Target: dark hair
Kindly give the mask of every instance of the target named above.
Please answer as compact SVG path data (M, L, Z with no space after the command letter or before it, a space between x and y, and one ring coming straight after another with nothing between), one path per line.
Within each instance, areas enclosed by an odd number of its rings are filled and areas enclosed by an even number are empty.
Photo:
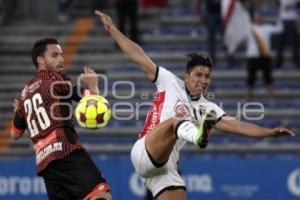
M187 55L189 58L189 59L186 66L186 73L187 73L191 72L193 68L200 65L203 66L209 67L211 69L213 64L211 58L208 56L203 54L197 53L192 53Z
M48 44L59 44L58 40L54 38L43 38L41 39L36 41L32 49L31 54L32 61L36 68L38 68L38 66L37 57L43 55L45 52Z

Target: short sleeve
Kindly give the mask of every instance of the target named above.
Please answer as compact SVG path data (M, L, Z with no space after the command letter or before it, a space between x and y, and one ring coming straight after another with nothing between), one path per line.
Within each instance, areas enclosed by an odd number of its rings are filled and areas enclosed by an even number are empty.
M178 79L176 75L175 75L171 72L168 70L164 68L159 66L156 70L157 70L154 84L155 83L158 89L159 90L163 90L167 89L168 85L174 81L179 81L176 79Z
M224 115L226 115L225 111L220 107L216 104L212 102L206 100L206 101L200 104L199 107L200 114L203 113L207 113L207 112L212 110L214 113L216 117L217 121L221 119Z
M214 108L212 108L215 112L217 120L218 121L225 115L226 115L225 111L217 105L214 103L212 103L212 107Z

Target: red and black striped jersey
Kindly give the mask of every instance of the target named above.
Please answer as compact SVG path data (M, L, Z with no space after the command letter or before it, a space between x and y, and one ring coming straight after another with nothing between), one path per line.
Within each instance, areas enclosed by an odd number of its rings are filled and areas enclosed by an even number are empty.
M36 156L37 171L39 172L45 168L51 161L65 157L67 155L74 150L83 148L78 140L78 136L75 130L73 122L72 100L78 100L80 99L76 89L73 88L70 80L64 73L52 72L46 70L42 70L37 72L34 78L26 84L18 100L19 101L17 110L13 121L12 126L16 133L22 134L27 128L33 143Z

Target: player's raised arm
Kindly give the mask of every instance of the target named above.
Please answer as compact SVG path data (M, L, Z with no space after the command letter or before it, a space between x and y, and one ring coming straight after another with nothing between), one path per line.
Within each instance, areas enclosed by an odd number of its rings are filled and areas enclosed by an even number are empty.
M150 81L153 81L155 77L156 70L156 66L139 45L128 38L118 30L114 24L109 16L97 10L96 9L95 13L100 19L104 26L105 30L109 32L113 38L120 47L124 53L128 55L145 73L147 77Z
M227 132L235 134L243 135L251 137L268 137L287 136L295 136L295 133L283 127L269 128L262 127L254 124L240 121L232 117L226 116L224 116L220 121L215 124L215 128L221 131Z

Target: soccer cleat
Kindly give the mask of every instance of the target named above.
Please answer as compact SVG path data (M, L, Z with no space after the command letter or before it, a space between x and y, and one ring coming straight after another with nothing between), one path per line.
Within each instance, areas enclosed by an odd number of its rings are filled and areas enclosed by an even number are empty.
M214 124L215 124L216 120L215 114L213 110L211 110L202 117L199 123L199 125L198 132L196 136L195 145L199 146L201 148L206 148L206 147L208 143L208 138L210 131Z

